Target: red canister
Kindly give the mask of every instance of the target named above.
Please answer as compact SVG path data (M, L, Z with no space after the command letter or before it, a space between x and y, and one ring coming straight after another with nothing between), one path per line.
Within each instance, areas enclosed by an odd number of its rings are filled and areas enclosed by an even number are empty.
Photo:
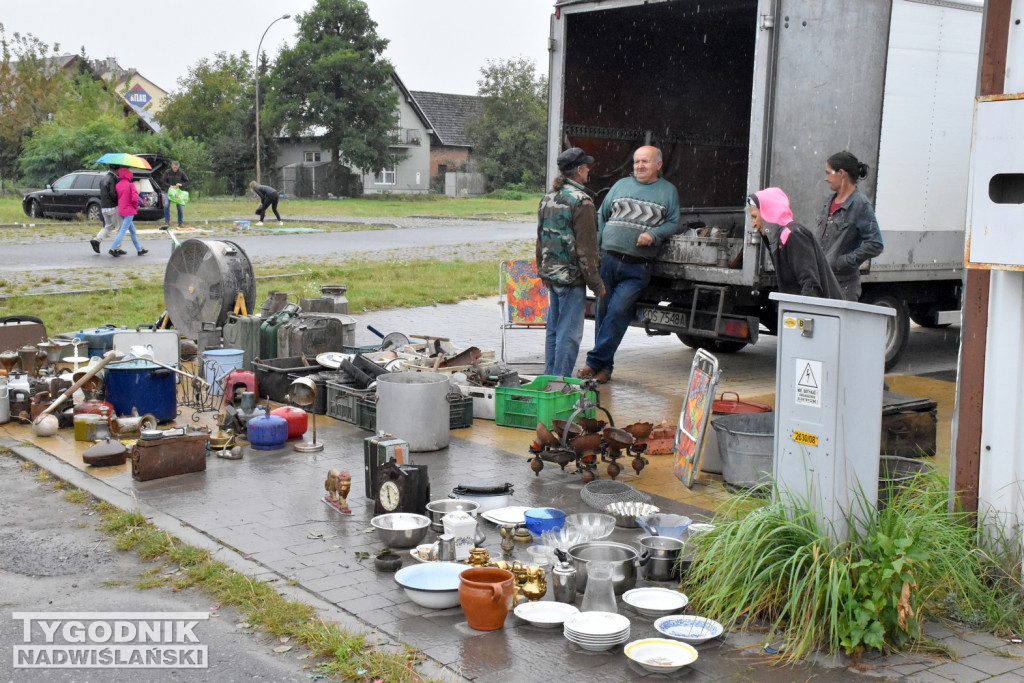
M299 439L304 435L307 430L308 422L308 414L303 410L294 406L281 406L271 411L269 414L282 417L286 420L288 428L288 435L287 439L290 441Z

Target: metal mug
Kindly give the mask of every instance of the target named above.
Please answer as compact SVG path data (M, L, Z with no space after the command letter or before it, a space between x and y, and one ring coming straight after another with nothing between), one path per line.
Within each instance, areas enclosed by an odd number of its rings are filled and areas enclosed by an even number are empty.
M437 561L455 561L456 552L454 535L450 534L443 534L438 537Z

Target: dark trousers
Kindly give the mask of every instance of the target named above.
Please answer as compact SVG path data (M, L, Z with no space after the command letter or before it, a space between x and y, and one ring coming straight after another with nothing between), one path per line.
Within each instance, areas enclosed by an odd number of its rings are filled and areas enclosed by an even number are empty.
M271 208L278 221L282 220L278 210L279 196L272 196L274 197L262 199L261 203L255 212L261 222L264 220L267 208Z

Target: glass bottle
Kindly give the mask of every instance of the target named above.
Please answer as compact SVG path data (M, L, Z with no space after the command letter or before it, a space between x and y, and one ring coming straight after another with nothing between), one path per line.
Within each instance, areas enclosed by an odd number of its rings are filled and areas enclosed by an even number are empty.
M598 611L618 613L614 591L612 565L608 562L591 560L587 562L587 580L580 612Z

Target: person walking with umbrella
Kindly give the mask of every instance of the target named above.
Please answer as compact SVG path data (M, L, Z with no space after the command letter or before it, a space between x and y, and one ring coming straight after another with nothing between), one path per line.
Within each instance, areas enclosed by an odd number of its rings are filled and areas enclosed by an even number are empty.
M145 255L149 251L140 245L134 225L134 217L137 213L139 205L139 196L138 191L132 181L133 173L129 168L119 168L118 173L119 181L116 187L118 199L118 214L122 219L121 226L108 253L115 258L127 253L119 248L119 246L126 232L128 232L139 256Z

